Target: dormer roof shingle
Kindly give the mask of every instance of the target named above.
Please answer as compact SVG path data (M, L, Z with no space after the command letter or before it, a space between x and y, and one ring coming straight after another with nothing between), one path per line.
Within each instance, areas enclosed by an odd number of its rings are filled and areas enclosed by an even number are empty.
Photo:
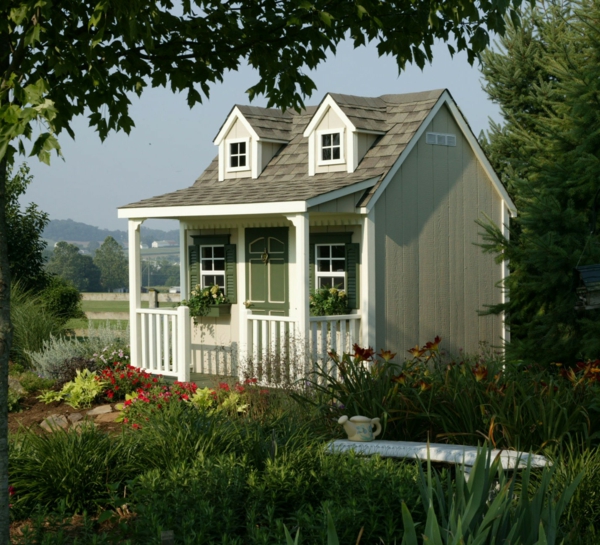
M353 173L341 172L316 173L313 177L308 175L308 139L302 136L304 131L318 107L308 107L299 114L272 109L249 106L238 106L239 110L261 138L287 141L264 169L257 179L247 178L218 180L218 159L216 157L191 187L129 204L121 208L136 208L271 202L302 201L368 180L375 179L375 186L382 181L445 90L437 90L401 95L385 95L374 98L337 94L330 94L358 130L383 133L368 151ZM363 202L369 198L371 193L368 189Z

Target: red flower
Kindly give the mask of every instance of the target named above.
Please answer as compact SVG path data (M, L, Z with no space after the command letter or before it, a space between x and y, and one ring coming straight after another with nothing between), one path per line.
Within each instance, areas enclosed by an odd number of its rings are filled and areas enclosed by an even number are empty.
M139 424L135 423L133 423L132 426L133 429L141 429L141 426Z
M110 389L107 393L107 397L110 399L112 399L114 396L114 394Z
M244 387L238 384L235 385L235 390L240 393L243 393L245 391Z
M9 492L9 496L12 496L16 494L16 489L11 485L9 485L8 492Z
M246 380L245 378L244 384L250 385L251 384L257 384L257 378L247 378Z
M220 389L228 392L230 391L230 387L229 384L225 383L219 383L219 387Z
M366 361L371 359L374 355L374 351L372 347L366 348L361 348L356 342L353 346L354 356L361 359L362 361Z

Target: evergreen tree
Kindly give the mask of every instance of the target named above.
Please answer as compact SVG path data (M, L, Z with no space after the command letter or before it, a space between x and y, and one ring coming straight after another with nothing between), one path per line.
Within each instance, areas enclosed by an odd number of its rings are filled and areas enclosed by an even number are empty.
M128 262L122 248L116 240L109 235L95 253L94 263L100 271L101 275L101 284L103 288L108 291L128 286Z
M511 273L506 282L509 298L508 303L490 308L492 312L507 311L511 332L511 341L507 347L509 357L548 363L555 361L570 363L579 358L596 357L600 354L600 311L576 311L575 266L600 262L600 245L597 235L590 235L590 219L593 215L592 204L600 185L600 29L597 23L600 9L596 3L581 2L571 9L553 5L545 9L539 7L525 18L522 28L512 28L503 40L500 52L487 52L482 59L487 92L494 101L500 104L504 120L504 126L493 125L488 135L487 149L496 168L512 194L519 210L519 218L511 223L510 240L506 240L498 226L482 223L485 230L485 248L510 261Z

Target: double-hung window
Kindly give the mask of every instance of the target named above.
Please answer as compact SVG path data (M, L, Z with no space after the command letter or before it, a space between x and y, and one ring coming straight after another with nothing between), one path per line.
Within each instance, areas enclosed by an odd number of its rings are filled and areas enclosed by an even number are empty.
M225 250L224 245L200 245L200 256L201 254L200 266L201 288L211 287L216 284L221 288L224 294L227 295L226 291L225 274Z
M315 273L317 289L334 287L341 290L345 290L346 265L345 244L318 244L314 246L316 251L315 260Z
M312 233L309 237L309 288L311 292L324 288L332 288L343 289L348 297L348 303L351 309L359 309L359 281L360 259L359 243L352 243L352 232L342 233Z
M189 248L189 292L199 284L202 288L210 287L217 284L230 301L236 304L237 292L236 265L236 244L230 244L230 235L192 235L193 243Z

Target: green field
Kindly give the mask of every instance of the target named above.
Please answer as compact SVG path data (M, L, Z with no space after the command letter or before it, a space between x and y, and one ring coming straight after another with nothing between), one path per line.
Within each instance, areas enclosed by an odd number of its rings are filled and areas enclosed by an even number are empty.
M128 320L99 320L77 319L72 319L67 322L66 327L67 329L76 330L88 330L91 322L92 328L105 327L109 326L112 329L126 329L128 325Z
M129 301L82 301L82 308L84 312L129 312ZM177 303L170 302L159 302L159 308L173 308L177 306ZM148 301L142 301L142 308L148 308Z

